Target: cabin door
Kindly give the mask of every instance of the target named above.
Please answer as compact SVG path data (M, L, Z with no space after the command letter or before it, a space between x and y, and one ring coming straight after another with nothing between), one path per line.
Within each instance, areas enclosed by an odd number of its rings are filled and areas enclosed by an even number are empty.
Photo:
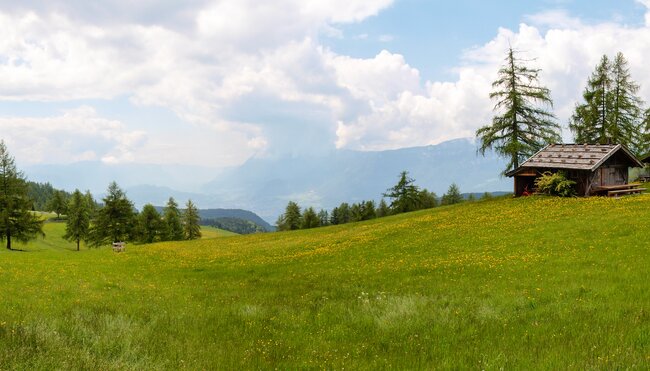
M600 168L601 174L601 185L605 186L608 185L618 185L625 184L625 179L620 169L613 167Z

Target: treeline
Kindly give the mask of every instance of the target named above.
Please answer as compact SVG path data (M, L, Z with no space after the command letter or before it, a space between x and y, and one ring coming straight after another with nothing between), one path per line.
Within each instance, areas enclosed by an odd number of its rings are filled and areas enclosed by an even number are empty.
M251 221L238 218L226 217L219 217L217 218L207 218L201 219L200 224L206 226L210 226L229 231L239 234L245 234L262 233L267 232L265 228Z
M435 193L419 187L415 184L415 180L409 177L408 172L404 171L400 174L398 183L386 191L382 196L390 200L389 205L383 197L377 205L373 200L349 204L344 202L330 211L324 210L316 211L312 206L302 210L296 202L290 201L287 206L284 213L280 215L276 223L278 230L283 231L314 228L331 225L335 225L368 220L408 212L432 208L442 205L450 205L459 203L464 201L457 184L452 184L444 195L439 199ZM490 198L491 194L485 193L482 198ZM475 200L474 196L470 194L468 201Z
M201 238L199 211L190 199L187 203L185 210L181 211L174 199L170 198L161 216L152 204L145 205L140 213L122 190L114 181L108 186L107 196L98 204L90 192L83 193L77 189L71 194L55 189L48 183L43 184L27 182L21 172L17 170L14 159L10 155L4 142L0 140L0 241L6 242L7 249L12 249L12 241L27 242L43 234L43 219L33 210L43 209L57 213L57 219L66 214L65 239L76 243L78 251L81 241L95 247L126 241L148 243L159 241L172 241Z
M68 199L71 195L70 193L56 189L49 183L40 183L29 181L27 181L28 193L29 198L32 200L32 210L37 211L53 211L52 201L56 199Z
M90 194L83 195L80 191L76 190L67 202L67 207L64 212L67 216L65 238L77 243L77 250L81 241L85 242L90 246L96 247L122 241L130 241L142 243L150 243L162 241L175 241L196 239L201 237L199 211L190 199L183 210L179 209L178 203L171 196L161 214L152 204L146 204L139 213L122 190L114 181L108 187L107 194L100 204L95 203Z

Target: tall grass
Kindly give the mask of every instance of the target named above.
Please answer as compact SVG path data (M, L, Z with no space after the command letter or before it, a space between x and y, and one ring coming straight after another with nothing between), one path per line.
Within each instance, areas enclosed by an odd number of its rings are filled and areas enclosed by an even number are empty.
M356 368L605 369L650 367L650 245L646 236L650 226L650 195L617 199L561 199L537 197L488 201L441 208L361 223L303 231L134 246L117 255L109 249L72 251L58 245L56 227L47 233L54 246L29 245L26 252L0 252L0 368L203 369L264 368Z

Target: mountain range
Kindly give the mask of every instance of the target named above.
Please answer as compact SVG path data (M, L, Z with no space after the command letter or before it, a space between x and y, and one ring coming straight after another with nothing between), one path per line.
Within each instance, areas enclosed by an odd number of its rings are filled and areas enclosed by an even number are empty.
M63 165L43 165L29 166L22 169L30 180L50 183L55 187L70 190L77 188L88 190L100 198L109 182L114 180L125 189L129 198L139 207L146 203L163 206L171 195L182 205L190 198L201 208L226 208L251 210L268 221L274 221L290 200L298 202L300 206L330 209L343 202L351 203L366 200L379 200L385 190L395 184L401 171L408 171L417 185L442 195L452 183L456 183L462 192L510 191L512 181L499 175L506 165L503 160L490 153L484 157L477 154L476 144L471 139L458 139L434 145L393 150L368 152L347 150L337 150L321 155L256 157L237 167L222 169L175 165L108 165L97 162L82 162Z

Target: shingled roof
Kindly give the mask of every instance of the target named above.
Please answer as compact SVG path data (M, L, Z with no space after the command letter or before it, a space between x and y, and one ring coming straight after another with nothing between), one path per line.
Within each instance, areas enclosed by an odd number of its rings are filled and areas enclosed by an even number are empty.
M620 150L638 167L643 167L643 164L623 145L601 145L579 144L550 144L532 156L527 160L518 168L506 173L507 176L513 176L522 169L529 168L552 168L593 171L614 154Z

